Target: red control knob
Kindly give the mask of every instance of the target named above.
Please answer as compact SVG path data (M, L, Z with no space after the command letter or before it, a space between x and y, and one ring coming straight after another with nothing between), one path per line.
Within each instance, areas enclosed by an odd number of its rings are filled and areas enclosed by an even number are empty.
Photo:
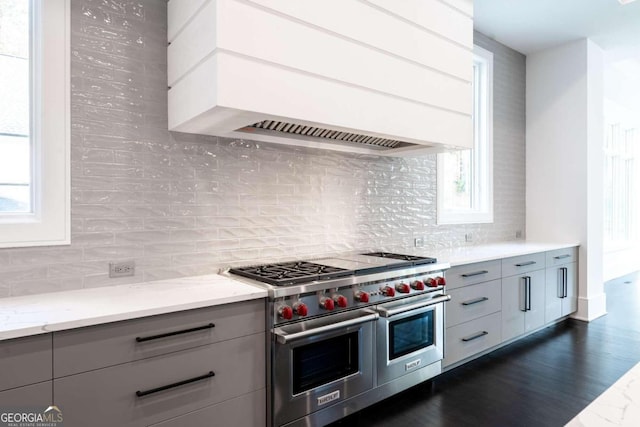
M364 303L368 303L369 301L370 296L368 292L361 291L357 291L355 295L355 299L359 301Z
M425 289L425 286L423 282L418 280L412 283L411 286L413 289L421 291Z
M344 308L347 307L348 303L348 302L347 298L342 295L337 294L333 296L334 303L335 302L336 303L338 307Z
M432 278L427 278L425 282L427 286L432 287L436 287L438 286L437 281L436 279Z
M299 302L294 304L293 308L297 315L302 316L307 316L308 312L308 308L306 304Z
M293 312L292 308L286 305L282 305L284 306L279 307L278 312L279 316L284 319L287 320L291 320L293 316Z
M382 289L381 288L382 293L386 296L391 297L395 296L395 290L391 287L387 286Z
M333 310L334 308L334 302L331 298L323 297L320 300L320 307L325 309L328 310Z
M410 291L410 287L408 284L404 283L401 283L396 285L396 290L401 293L409 293Z
M444 277L440 276L439 276L437 277L436 278L436 282L438 286L444 286L446 285L446 281Z

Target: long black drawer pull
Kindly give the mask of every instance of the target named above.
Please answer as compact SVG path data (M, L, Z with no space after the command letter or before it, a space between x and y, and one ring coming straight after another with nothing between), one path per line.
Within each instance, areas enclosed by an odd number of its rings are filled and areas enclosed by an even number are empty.
M467 306L475 304L486 301L490 300L489 299L488 297L481 297L476 299L467 301L460 303L464 306Z
M462 338L463 343L464 342L468 342L482 337L489 334L488 333L487 331L482 331L478 333L468 337Z
M466 278L481 275L489 273L489 271L485 270L481 270L483 271L479 271L470 273L467 273L460 275L464 278Z
M536 262L534 261L529 261L527 262L515 264L516 267L520 267L532 265L536 264Z
M570 254L565 254L563 255L555 256L554 259L558 260L567 258L571 256Z
M152 389L141 391L136 391L136 396L141 397L181 386L195 382L207 379L215 376L215 372L211 371L204 375L181 381L167 385Z
M136 342L144 342L152 340L164 338L177 335L189 333L209 329L214 328L216 324L210 323L208 325L182 330L161 334L145 337L136 337Z

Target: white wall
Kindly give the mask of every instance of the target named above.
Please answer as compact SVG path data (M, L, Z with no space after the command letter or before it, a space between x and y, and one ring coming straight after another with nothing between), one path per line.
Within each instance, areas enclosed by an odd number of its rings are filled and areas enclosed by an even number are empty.
M590 40L583 39L529 55L527 59L526 103L527 117L526 144L526 234L528 240L565 241L577 241L581 244L579 254L579 307L576 317L585 320L591 320L606 313L606 297L603 290L602 269L602 147L603 123L602 100L603 89L602 50Z

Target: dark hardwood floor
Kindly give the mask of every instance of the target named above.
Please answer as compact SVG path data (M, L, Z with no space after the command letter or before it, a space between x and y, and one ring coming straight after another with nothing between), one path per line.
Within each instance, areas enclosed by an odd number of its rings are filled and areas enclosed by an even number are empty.
M569 319L443 374L436 378L390 398L333 424L332 427L357 426L365 427L464 426L538 426L551 427L564 425L640 360L640 280L636 274L605 284L608 314L589 323Z

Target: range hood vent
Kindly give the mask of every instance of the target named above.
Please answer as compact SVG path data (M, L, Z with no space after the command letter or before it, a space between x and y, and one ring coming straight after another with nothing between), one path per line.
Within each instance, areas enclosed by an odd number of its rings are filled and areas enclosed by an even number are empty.
M334 141L340 143L357 144L361 144L377 150L385 150L416 145L411 143L376 136L347 132L312 126L280 121L265 120L242 128L237 131L251 133L260 133L266 135L274 135L294 137L298 139L302 138L311 140L322 141Z

